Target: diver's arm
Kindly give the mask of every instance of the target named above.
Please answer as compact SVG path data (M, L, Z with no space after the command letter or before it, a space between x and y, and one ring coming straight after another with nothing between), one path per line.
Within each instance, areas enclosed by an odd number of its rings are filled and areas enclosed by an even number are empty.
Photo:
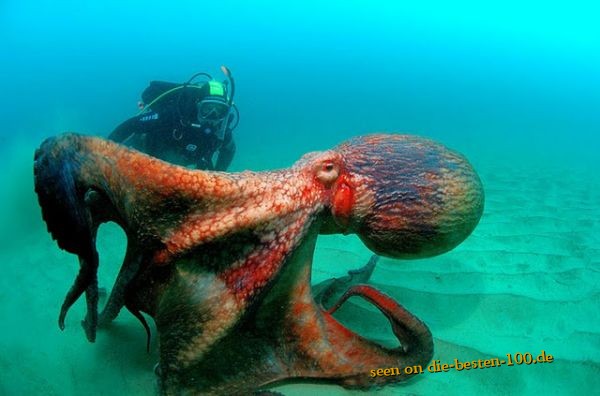
M219 150L219 151L215 167L215 170L220 171L224 171L228 168L231 163L236 150L235 143L233 139L231 130L228 130L225 136L225 140L223 146Z
M107 138L118 143L124 143L135 134L142 131L142 122L140 121L138 115L125 121L120 124Z

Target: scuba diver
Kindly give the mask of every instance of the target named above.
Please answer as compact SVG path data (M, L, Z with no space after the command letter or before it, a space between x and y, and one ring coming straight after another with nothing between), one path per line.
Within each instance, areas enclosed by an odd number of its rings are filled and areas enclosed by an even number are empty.
M160 81L152 81L142 94L142 102L139 103L140 113L122 123L110 134L108 138L169 162L198 169L225 171L231 163L236 149L232 134L239 121L239 112L233 101L235 86L230 70L223 65L221 69L228 80L222 82L216 81L208 73L198 73L182 84ZM200 83L192 83L199 76L205 77L208 81ZM215 163L212 156L218 152Z

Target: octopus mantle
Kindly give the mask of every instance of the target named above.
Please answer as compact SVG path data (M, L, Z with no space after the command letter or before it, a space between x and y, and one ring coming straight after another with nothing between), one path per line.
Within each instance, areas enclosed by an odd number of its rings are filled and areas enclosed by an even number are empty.
M353 285L328 311L312 296L310 280L313 254L318 235L328 233L357 234L367 247L379 255L405 259L431 256L448 251L465 239L475 227L483 210L483 192L479 178L464 157L432 141L413 136L381 134L355 138L328 151L307 154L289 169L267 172L222 173L193 170L175 166L100 138L68 134L46 140L35 153L35 188L48 230L61 248L78 256L81 268L60 310L59 325L63 330L68 308L85 293L88 311L83 324L88 340L94 341L97 327L110 323L124 306L147 326L141 311L153 317L159 334L160 358L157 371L162 394L251 394L283 379L326 380L346 387L367 388L409 378L404 376L370 378L369 371L375 368L427 364L433 355L433 338L425 325L392 299L368 285ZM129 239L125 259L104 310L98 315L98 300L96 235L99 224L110 220L120 224ZM331 315L350 296L361 296L379 309L387 318L400 344L397 348L386 348L364 338L343 326Z

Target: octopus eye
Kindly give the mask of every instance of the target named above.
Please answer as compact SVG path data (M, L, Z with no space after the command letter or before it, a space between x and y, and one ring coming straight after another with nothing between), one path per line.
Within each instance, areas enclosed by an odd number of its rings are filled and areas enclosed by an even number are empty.
M321 164L316 173L317 178L324 184L329 187L337 178L339 174L338 167L332 161L328 161Z

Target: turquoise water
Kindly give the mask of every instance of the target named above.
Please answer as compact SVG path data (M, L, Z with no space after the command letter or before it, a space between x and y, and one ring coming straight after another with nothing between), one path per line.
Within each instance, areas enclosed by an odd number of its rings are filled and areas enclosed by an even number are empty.
M4 163L0 234L0 318L0 394L152 394L154 387L152 368L157 361L156 342L149 355L144 351L145 337L139 324L125 312L94 344L88 344L78 324L86 310L81 300L71 309L64 333L55 324L61 302L77 271L76 258L59 250L46 231L33 191L31 166L34 150L45 137L69 131L105 136L118 124L135 113L140 93L151 79L183 81L199 70L218 75L222 63L234 72L241 123L234 133L238 149L230 170L263 170L289 166L305 152L326 149L351 136L380 131L413 133L433 138L466 155L482 177L486 194L486 209L476 232L453 251L432 259L412 261L381 260L371 282L394 297L428 324L435 338L436 357L441 363L505 357L507 353L549 353L556 359L549 364L423 374L411 383L369 391L375 394L589 394L600 388L600 159L600 29L597 24L598 6L579 1L560 4L504 2L496 4L427 2L401 6L391 2L226 2L220 3L134 1L120 7L117 2L5 1L0 4L0 123L0 154ZM354 237L329 236L320 238L313 274L316 281L343 274L367 261L371 253ZM101 256L100 284L111 285L124 251L124 237L116 225L103 226L98 243ZM367 306L357 305L339 313L350 328L387 343L393 335L380 317ZM332 385L289 384L275 389L287 395L363 394Z

